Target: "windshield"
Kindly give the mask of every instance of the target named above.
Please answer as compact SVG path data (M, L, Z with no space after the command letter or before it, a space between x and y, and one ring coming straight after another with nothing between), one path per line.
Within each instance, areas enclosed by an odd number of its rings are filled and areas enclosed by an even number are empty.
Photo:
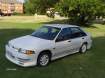
M44 26L42 27L31 34L31 36L37 37L40 38L49 40L53 40L59 32L61 29L59 28L47 26Z

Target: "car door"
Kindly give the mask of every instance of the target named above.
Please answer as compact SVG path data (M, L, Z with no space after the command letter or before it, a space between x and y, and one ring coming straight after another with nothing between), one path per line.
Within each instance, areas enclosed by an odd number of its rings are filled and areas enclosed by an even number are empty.
M62 56L66 54L68 54L68 51L69 53L71 49L72 49L70 37L71 37L71 33L70 28L66 28L62 29L62 30L58 36L55 41L55 49L54 53L55 51L54 55L55 57Z
M78 52L80 48L84 42L86 34L78 27L72 27L71 30L71 34L72 32L71 36L71 40L72 52Z

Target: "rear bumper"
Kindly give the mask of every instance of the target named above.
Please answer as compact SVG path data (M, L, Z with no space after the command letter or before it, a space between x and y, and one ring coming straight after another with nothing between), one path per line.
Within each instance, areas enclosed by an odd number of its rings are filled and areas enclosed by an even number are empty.
M8 60L15 64L20 66L25 67L35 66L37 63L37 59L34 58L36 58L35 54L30 56L24 54L14 51L15 50L11 48L6 45L6 54L5 55Z

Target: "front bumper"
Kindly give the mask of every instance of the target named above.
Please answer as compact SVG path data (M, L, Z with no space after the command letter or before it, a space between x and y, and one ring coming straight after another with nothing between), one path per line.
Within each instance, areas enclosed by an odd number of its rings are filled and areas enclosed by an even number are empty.
M37 56L35 54L31 55L28 55L20 53L14 50L13 48L6 45L6 54L5 55L8 60L20 66L25 67L35 66L37 63Z

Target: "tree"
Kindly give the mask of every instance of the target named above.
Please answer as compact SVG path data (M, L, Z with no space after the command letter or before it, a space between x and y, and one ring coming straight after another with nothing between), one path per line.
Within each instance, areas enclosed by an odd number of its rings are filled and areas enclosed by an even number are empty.
M45 14L47 9L50 8L54 7L54 5L60 0L27 0L25 3L25 11L26 13L35 14L36 13L41 14Z
M105 5L102 0L61 0L59 1L61 2L57 3L56 8L59 12L63 14L64 16L69 17L70 21L73 23L80 25L86 25L89 21L93 21L96 17L96 16L100 16L104 15L105 11Z

